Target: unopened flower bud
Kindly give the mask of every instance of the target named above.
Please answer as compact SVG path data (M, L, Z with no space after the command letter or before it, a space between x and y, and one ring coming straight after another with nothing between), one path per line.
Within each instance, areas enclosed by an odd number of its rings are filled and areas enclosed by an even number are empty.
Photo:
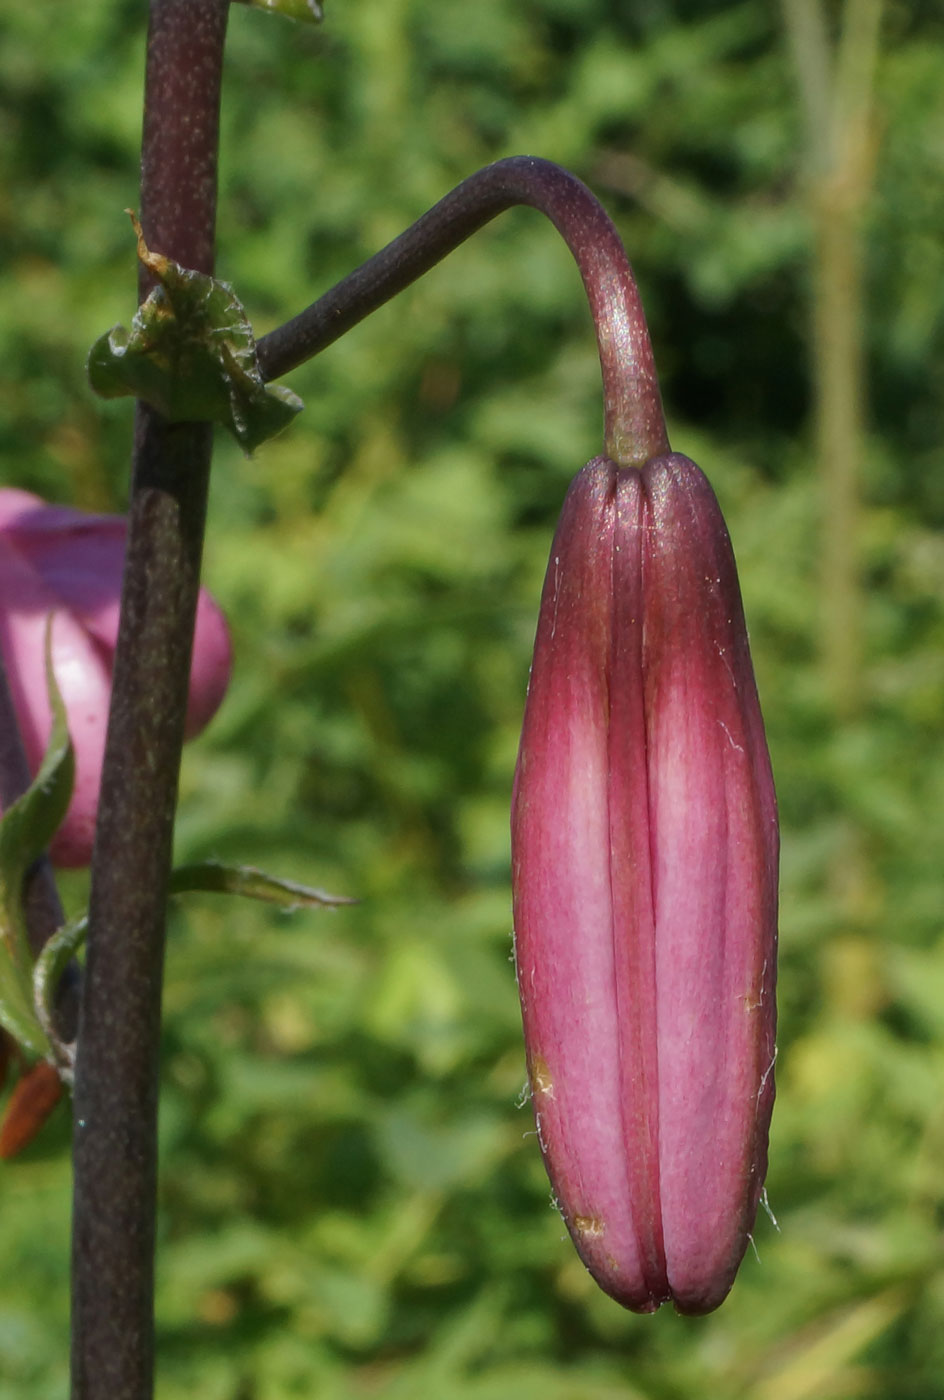
M587 1267L607 1293L631 1309L648 1313L670 1299L681 1313L706 1313L724 1300L745 1250L763 1187L774 1086L777 829L776 803L733 556L720 508L704 475L684 456L669 454L652 458L640 471L595 458L571 484L552 549L541 606L513 800L512 843L516 955L531 1086L541 1148L564 1220Z
M126 531L123 517L86 514L71 508L51 506L27 492L7 488L0 491L0 645L28 759L34 772L39 766L51 729L44 654L47 616L53 614L51 643L53 668L65 704L76 764L75 788L67 816L49 851L55 864L78 867L90 862L98 801L117 631ZM229 682L231 651L226 622L219 607L205 590L200 590L186 724L188 739L205 726L218 708Z

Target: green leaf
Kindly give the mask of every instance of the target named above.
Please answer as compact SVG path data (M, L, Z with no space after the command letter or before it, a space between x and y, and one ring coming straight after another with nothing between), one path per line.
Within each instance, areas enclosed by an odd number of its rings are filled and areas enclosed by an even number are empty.
M289 18L314 23L320 22L323 18L323 9L318 0L237 0L242 3L283 15Z
M119 325L97 340L90 351L87 368L91 388L103 398L134 396L147 402L171 421L215 421L229 429L247 454L283 429L303 407L302 401L286 387L267 387L259 369L253 332L242 306L229 285L188 269L148 249L134 214L130 215L138 237L138 257L159 282L133 317L130 333Z
M0 821L0 1023L34 1056L48 1056L51 1052L50 1042L36 1014L33 999L33 962L22 909L22 886L25 873L34 860L44 851L66 814L74 782L74 756L68 732L65 708L54 677L51 659L51 614L46 631L46 679L53 722L49 743L38 774L29 789L9 808Z
M268 902L288 910L316 907L333 907L356 904L356 899L335 895L294 882L277 878L251 866L233 866L214 861L207 861L179 867L172 872L168 886L171 893L198 891L233 894Z
M65 925L48 939L38 957L33 970L33 1001L39 1021L48 1039L52 1041L55 1036L54 1019L55 995L62 975L72 958L84 944L88 927L88 915L83 914Z

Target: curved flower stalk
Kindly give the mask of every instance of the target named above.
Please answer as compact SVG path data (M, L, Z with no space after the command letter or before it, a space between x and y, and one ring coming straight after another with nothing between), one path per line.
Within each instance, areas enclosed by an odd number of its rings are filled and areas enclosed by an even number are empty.
M518 973L539 1135L555 1192L581 1255L603 1288L629 1307L649 1312L671 1297L681 1312L706 1312L725 1297L745 1247L762 1188L773 1087L777 832L774 796L730 544L716 501L699 469L669 448L652 350L638 289L618 232L590 191L561 167L534 157L510 157L473 174L378 254L257 346L263 379L275 378L327 346L503 210L518 202L542 210L565 238L581 273L596 330L603 382L605 452L578 476L565 505L545 585L513 802L513 872Z
M123 517L85 514L73 509L48 505L24 490L4 489L0 491L0 643L28 759L35 773L45 750L51 724L44 669L45 630L48 614L53 613L51 646L54 672L66 706L76 763L75 787L67 815L50 851L54 863L63 866L87 865L91 859L111 687L111 671L116 641L126 530ZM185 735L192 738L209 722L223 698L231 671L231 649L226 623L218 606L204 589L199 600Z
M706 1313L724 1300L746 1247L763 1186L774 1085L777 827L775 798L733 556L721 512L706 478L685 456L656 454L640 470L597 457L576 477L564 504L544 587L513 798L512 845L517 969L534 1105L542 1151L564 1219L585 1264L606 1292L631 1309L648 1313L670 1298L681 1313Z

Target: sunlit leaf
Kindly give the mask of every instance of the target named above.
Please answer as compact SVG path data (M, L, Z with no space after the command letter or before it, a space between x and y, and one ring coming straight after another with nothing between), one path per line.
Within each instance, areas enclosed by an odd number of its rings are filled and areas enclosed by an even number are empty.
M197 891L232 894L268 902L288 910L316 907L334 907L358 903L350 897L339 896L294 882L277 878L253 867L232 865L210 861L179 867L172 872L169 887L171 893Z

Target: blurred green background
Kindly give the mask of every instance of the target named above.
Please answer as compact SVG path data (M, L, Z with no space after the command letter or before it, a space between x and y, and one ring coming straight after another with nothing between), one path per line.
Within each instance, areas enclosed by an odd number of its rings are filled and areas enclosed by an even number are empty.
M674 446L701 462L723 502L738 557L784 823L778 1088L767 1191L780 1231L763 1214L730 1300L710 1319L629 1316L594 1289L553 1211L528 1109L511 953L507 810L537 604L552 528L569 478L600 446L600 371L578 277L559 238L533 211L511 212L289 381L308 403L296 426L249 461L219 435L205 573L233 623L236 678L218 719L184 757L178 856L233 858L361 898L356 909L286 918L250 904L193 897L174 911L167 966L158 1311L161 1400L413 1400L662 1400L944 1396L944 942L941 817L944 800L944 23L939 3L676 0L330 0L324 25L313 30L234 6L224 98L219 263L262 332L299 309L480 164L511 153L541 154L573 168L602 198L623 232L649 311ZM123 208L135 203L145 11L142 0L0 1L0 440L3 481L92 509L123 509L132 410L90 397L82 364L93 338L134 311L134 247ZM0 1182L0 1400L58 1400L66 1391L69 1165L64 1110ZM78 876L63 887L71 906L85 894Z

